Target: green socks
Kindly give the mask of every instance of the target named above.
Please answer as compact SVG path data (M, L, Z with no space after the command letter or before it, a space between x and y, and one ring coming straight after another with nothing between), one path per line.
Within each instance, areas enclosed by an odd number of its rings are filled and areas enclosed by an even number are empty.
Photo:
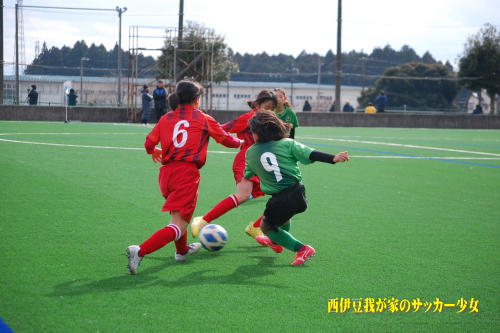
M279 227L279 228L288 232L290 231L291 225L291 219L290 222L288 224L284 224Z
M303 243L302 243L296 239L289 233L281 226L278 232L276 232L272 230L269 231L267 235L271 240L287 249L291 251L296 252L303 246Z

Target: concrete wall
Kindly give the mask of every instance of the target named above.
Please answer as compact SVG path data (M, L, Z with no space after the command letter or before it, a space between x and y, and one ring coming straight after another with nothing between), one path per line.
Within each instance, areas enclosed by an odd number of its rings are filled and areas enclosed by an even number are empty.
M66 121L66 107L42 106L29 106L23 105L19 106L11 105L0 105L0 120L31 121ZM67 116L69 121L96 122L127 122L127 111L123 108L105 108L79 107L67 107Z
M391 113L374 114L356 113L308 112L297 112L298 119L301 126L313 126L360 127L390 127L413 128L446 128L469 129L500 129L500 115L444 114L413 114ZM0 120L33 121L65 121L65 107L0 105ZM68 120L72 121L93 122L110 122L127 123L127 111L123 108L112 108L68 107ZM212 116L221 123L227 122L244 113L240 111L213 111ZM134 122L140 122L141 114L137 114Z
M300 126L347 127L378 127L423 128L490 129L500 129L500 115L483 115L461 114L452 115L438 114L409 114L391 113L367 114L363 113L301 112L297 112L298 121ZM244 113L233 111L214 111L212 116L222 124L229 121Z

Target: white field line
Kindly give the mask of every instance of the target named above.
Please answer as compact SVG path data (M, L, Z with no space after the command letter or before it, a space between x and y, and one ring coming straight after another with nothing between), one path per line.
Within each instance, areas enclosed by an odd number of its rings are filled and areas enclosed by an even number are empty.
M91 135L93 134L98 135L102 134L105 135L139 135L144 136L144 133L0 133L0 135L4 136L15 135Z
M375 158L398 159L427 159L432 158L439 159L462 160L500 160L500 157L497 158L493 157L426 157L398 156L383 156L385 155L377 156L355 155L351 155L350 158ZM25 141L11 140L4 139L0 139L0 141L19 143L32 144L39 145L58 146L69 147L90 148L105 149L128 150L138 150L142 151L144 148L117 147L99 146L75 145L63 144L49 143L45 143ZM208 151L209 153L220 154L235 154L235 151Z
M488 153L485 152L471 151L452 149L434 147L422 146L410 145L402 144L390 143L371 141L364 141L356 140L340 139L328 138L306 137L301 138L331 141L348 142L353 143L357 143L377 145L382 145L398 147L414 148L419 149L424 149L444 151L464 153L484 155L495 156L500 156L500 154Z
M450 149L433 147L420 146L399 144L378 142L342 139L322 138L318 140L336 141L357 143L374 144L405 147L446 151L465 153L488 155L500 157L500 154L487 153L481 152ZM67 144L47 143L27 141L0 139L0 141L40 145L87 148L107 149L130 150L144 150L144 148L117 147L101 146L75 145ZM409 156L385 155L377 156L355 155L351 155L352 158L389 158L400 159L409 158L426 159L430 158L443 159L460 159L465 160L469 159L496 160L500 158L496 158L460 157L431 157ZM90 134L88 133L0 133L0 135L30 135L75 135ZM235 154L235 151L209 151L209 153L228 154ZM141 134L143 133L100 133L98 134L120 135L125 134L130 135ZM319 139L316 137L302 137L309 139Z
M0 141L29 144L42 145L54 146L75 147L91 148L106 149L111 149L132 150L144 150L144 148L138 148L118 147L97 146L76 145L65 144L47 143L36 142L24 141L2 139L1 139L0 140Z
M460 160L500 160L500 157L445 157L417 156L396 156L392 155L370 156L361 156L349 155L349 158L377 158L398 159L439 159Z

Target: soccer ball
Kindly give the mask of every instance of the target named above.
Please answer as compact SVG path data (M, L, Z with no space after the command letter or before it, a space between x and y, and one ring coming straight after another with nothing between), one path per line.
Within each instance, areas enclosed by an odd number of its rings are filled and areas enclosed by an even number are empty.
M227 241L228 237L226 230L222 226L215 224L208 224L202 228L199 234L199 238L202 245L206 250L211 251L218 251L224 247Z

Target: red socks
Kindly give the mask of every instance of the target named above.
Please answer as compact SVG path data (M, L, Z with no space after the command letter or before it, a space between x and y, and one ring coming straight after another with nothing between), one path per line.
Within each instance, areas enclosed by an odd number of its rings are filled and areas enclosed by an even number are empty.
M168 226L159 230L149 237L145 242L140 245L139 257L143 257L146 255L156 251L160 249L172 241L176 240L176 249L177 247L177 241L181 242L181 240L185 235L185 242L187 242L187 231L181 237L181 232L179 227L173 224L169 224Z
M189 248L187 242L188 235L187 230L185 230L183 235L177 240L175 240L176 253L179 254L183 255L187 253L189 250Z
M207 223L209 223L223 215L234 208L238 207L239 203L235 195L230 195L230 196L224 199L220 202L207 213L203 218Z
M258 228L260 227L261 223L262 220L264 216L260 216L262 217L258 217L260 218L258 219L253 223L253 227Z

